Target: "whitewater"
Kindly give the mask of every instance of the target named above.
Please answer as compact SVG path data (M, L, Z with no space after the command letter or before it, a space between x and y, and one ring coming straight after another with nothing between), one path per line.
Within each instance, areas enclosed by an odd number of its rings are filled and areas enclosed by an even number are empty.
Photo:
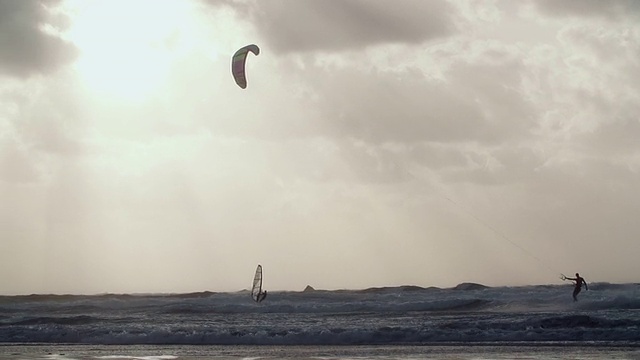
M296 349L301 346L345 349L383 346L389 352L418 347L473 347L485 349L492 347L595 347L640 349L640 284L593 283L579 295L579 301L574 303L571 297L572 285L548 285L509 287L486 287L476 284L462 284L453 288L426 288L407 286L359 290L315 291L270 291L267 299L259 304L253 302L248 291L217 293L207 291L187 294L129 294L0 296L0 354L21 353L15 349L37 348L48 345L82 348L87 345L118 346L129 351L137 346L196 346L201 352L205 345L212 349L234 345L236 349L274 346L279 349Z

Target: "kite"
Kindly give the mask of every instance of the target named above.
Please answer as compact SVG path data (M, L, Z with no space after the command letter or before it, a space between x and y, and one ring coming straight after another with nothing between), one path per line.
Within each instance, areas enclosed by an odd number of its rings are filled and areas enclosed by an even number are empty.
M232 60L231 66L232 70L232 74L236 83L240 88L245 89L247 86L247 82L245 70L245 65L247 56L250 51L255 55L259 55L260 50L257 45L251 44L241 48L233 55Z

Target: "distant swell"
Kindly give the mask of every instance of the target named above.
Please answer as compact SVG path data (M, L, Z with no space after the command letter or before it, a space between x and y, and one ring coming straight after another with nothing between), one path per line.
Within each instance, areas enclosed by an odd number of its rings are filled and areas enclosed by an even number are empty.
M420 288L411 286L332 291L319 290L304 292L270 291L267 300L258 304L252 301L247 292L132 295L125 294L0 296L0 343L135 344L250 345L363 345L485 343L532 343L555 342L577 343L602 342L640 346L640 302L637 284L590 284L589 289L580 294L580 301L574 302L571 296L572 287L561 285L487 288L478 284L464 283L454 289Z
M264 308L257 307L252 304L245 306L238 305L204 306L197 304L181 304L171 305L157 310L160 314L191 315L197 315L235 313L250 313L259 310L268 313L319 314L326 313L337 314L342 313L347 314L396 312L413 311L436 312L454 312L477 311L489 308L493 305L492 301L481 299L453 299L451 300L403 303L391 306L387 304L354 302L332 303L325 304L321 303L311 304L302 302L298 304L274 305Z
M612 309L631 310L640 310L640 298L635 297L621 296L617 296L617 297L593 303L588 303L580 306L583 308L591 310L608 310Z
M585 315L569 315L567 316L553 317L542 319L539 323L540 328L549 329L599 328L604 329L627 328L633 328L640 329L640 321L625 319L607 319Z
M296 328L262 327L245 328L237 327L221 328L193 327L97 327L88 327L83 329L47 327L31 327L9 330L5 327L0 327L0 342L22 343L27 342L50 343L107 344L125 345L130 344L239 345L373 345L396 344L436 344L458 342L519 342L572 341L640 341L640 334L626 327L599 327L596 322L583 319L576 322L572 320L550 327L545 323L538 326L521 322L498 322L490 323L461 321L437 326L381 326L372 328L332 326L323 327L313 326ZM571 329L571 324L583 324Z
M89 316L79 315L81 316L63 317L38 317L21 320L4 324L0 324L5 326L28 325L47 325L51 324L60 325L80 325L89 324L102 321L101 319Z

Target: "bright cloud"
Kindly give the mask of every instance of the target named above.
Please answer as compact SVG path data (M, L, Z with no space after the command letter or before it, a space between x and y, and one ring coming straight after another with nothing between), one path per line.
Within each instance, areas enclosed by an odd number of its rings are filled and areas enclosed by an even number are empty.
M1 222L0 287L7 293L60 292L84 293L237 290L247 287L257 262L269 270L269 289L346 288L408 284L449 287L466 280L499 286L557 282L557 273L578 271L592 281L637 282L637 253L640 162L640 71L638 9L634 2L512 1L477 2L400 0L396 2L348 0L330 4L320 1L130 1L3 2L0 11L0 164ZM230 57L236 49L253 42L261 47L261 55L248 58L249 88L238 89L230 75Z

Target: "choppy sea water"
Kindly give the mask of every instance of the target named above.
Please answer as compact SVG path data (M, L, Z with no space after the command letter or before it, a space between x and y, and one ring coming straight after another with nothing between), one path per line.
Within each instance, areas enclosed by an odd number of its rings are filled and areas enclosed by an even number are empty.
M640 359L640 351L637 347L588 345L584 346L562 346L552 345L532 346L484 344L480 345L424 345L420 346L390 345L303 346L299 345L278 346L266 345L123 345L79 345L41 344L39 345L0 345L0 359L12 360L21 359L77 360L94 359L183 360L231 360L264 359L274 360L281 359L351 360L356 359L388 360L393 359L406 360L429 359L452 360L525 359L621 359L636 360Z
M609 358L640 359L640 285L595 283L580 295L580 301L574 303L571 298L572 287L557 285L483 288L471 285L448 289L408 287L383 288L354 291L272 292L263 303L255 304L246 292L138 295L112 294L86 296L58 295L0 296L0 358L166 358L209 358L226 359L263 358L394 359L582 358L587 359Z

